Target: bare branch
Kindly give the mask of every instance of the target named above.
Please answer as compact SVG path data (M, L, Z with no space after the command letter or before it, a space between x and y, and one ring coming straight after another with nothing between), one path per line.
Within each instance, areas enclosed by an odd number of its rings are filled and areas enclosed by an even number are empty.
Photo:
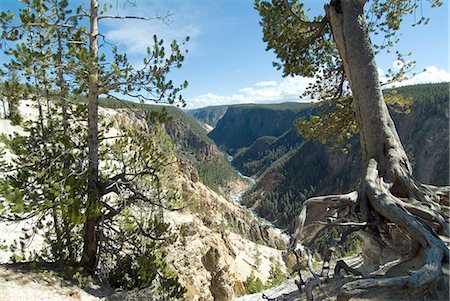
M338 260L336 263L334 271L334 277L339 275L341 270L343 270L347 273L350 273L356 276L363 276L361 272L349 266L342 260Z
M165 17L160 17L160 16L149 18L145 17L133 16L123 16L115 15L117 16L111 15L105 15L103 16L99 16L98 19L128 19L143 20L147 21L158 20L163 21L167 18Z
M336 208L349 206L356 203L358 199L358 191L354 191L347 194L339 195L331 195L311 198L307 200L303 203L301 211L297 219L297 226L295 231L291 239L288 249L292 251L295 247L299 239L305 237L302 237L303 232L305 225L308 208L313 207L310 209L321 210L326 210L333 206L336 210ZM313 233L308 233L311 235Z

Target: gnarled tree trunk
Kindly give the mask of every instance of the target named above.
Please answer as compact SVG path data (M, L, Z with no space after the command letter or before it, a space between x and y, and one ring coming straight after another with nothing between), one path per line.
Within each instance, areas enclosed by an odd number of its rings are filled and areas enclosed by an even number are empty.
M363 7L366 1L360 0L341 0L325 7L329 24L352 91L354 107L359 128L363 159L367 168L362 185L357 191L348 194L313 198L305 202L298 220L298 225L290 248L294 248L298 239L308 247L327 227L353 226L355 230L363 230L372 240L381 244L381 251L388 246L403 260L396 268L396 277L375 278L365 278L347 283L341 289L338 300L347 300L354 296L363 294L372 289L385 287L407 289L411 292L431 293L434 299L437 295L435 284L442 278L442 263L448 259L448 249L438 235L449 235L449 223L446 211L448 204L448 189L442 189L418 183L413 179L411 165L400 140L383 98L376 64ZM307 214L315 210L324 211L326 216L335 218L330 224L307 224ZM410 247L409 257L403 259L401 252L393 246L399 241L394 241L391 229L402 232L402 243ZM304 231L307 226L310 230Z
M334 7L327 6L326 10L334 40L344 65L346 75L350 83L357 120L360 133L362 156L365 162L373 158L378 162L381 175L389 180L395 179L400 168L410 176L412 170L409 160L403 148L393 122L388 112L381 89L378 72L372 47L361 1L345 1L341 1L341 13L337 13Z

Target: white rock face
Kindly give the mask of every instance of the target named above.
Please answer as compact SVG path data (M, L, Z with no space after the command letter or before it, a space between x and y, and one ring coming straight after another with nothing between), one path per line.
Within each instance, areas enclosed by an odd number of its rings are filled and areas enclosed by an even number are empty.
M199 182L194 183L190 182L189 189L191 194L197 196L199 203L191 204L185 211L166 212L165 216L174 227L182 227L188 229L182 237L170 247L166 259L180 275L181 281L188 290L186 296L188 300L212 300L213 297L210 290L211 282L214 273L209 272L202 259L211 248L217 249L220 254L220 261L217 265L219 269L227 266L227 277L234 282L233 289L238 294L244 292L243 283L252 272L265 283L269 277L272 262L279 262L285 270L281 256L282 251L252 242L238 234L231 232L224 217L225 212L241 213L241 207L227 200ZM185 183L189 181L183 176L182 182Z

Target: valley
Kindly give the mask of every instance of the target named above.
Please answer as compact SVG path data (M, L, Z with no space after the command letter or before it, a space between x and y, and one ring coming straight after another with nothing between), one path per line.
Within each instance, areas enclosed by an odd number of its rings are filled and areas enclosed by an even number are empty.
M351 138L348 154L327 150L327 146L317 141L306 141L298 132L293 124L295 119L304 118L314 112L314 108L303 105L290 104L291 108L286 111L286 105L236 106L226 112L222 118L216 121L216 127L209 133L209 137L225 150L233 154L232 165L243 174L257 179L257 184L243 196L243 203L283 229L292 229L290 222L299 212L300 204L311 196L346 192L360 180L362 168L361 164L359 138L355 137ZM399 88L398 93L407 97L411 97L414 101L409 114L392 112L397 129L409 155L412 159L414 172L418 180L435 185L449 185L448 159L449 155L448 108L448 83L411 86ZM188 113L198 116L201 122L211 121L211 116L218 116L223 108L212 107ZM270 117L266 116L271 109L275 113ZM280 118L285 124L279 123ZM235 122L239 117L241 122Z
M299 134L293 123L297 118L306 118L315 113L315 108L308 104L240 105L199 109L185 113L177 108L134 104L102 99L100 114L103 119L133 127L136 122L142 122L139 112L165 112L164 130L171 139L176 156L174 185L181 194L186 206L182 211L166 211L163 215L179 238L164 247L165 260L178 275L180 282L187 290L185 296L186 300L229 300L250 292L247 287L249 277L253 276L269 285L260 289L268 288L277 266L284 279L288 278L289 269L282 257L293 228L292 221L296 216L302 202L311 195L344 192L360 178L360 166L359 143L357 137L351 139L349 153L331 152L320 142L308 141ZM448 121L448 84L435 84L415 87L406 87L398 91L414 98L414 103L409 114L393 113L400 134L414 163L414 168L419 179L432 184L448 184ZM100 295L94 297L86 294L84 290L74 292L85 300L100 300L107 296L112 300L126 296L126 292L118 292L110 287L102 287ZM2 222L0 227L3 245L12 244L20 234L15 224ZM295 286L291 280L278 287L267 290L267 294L291 296L295 300ZM38 116L30 101L24 101L20 108L23 118L34 119ZM25 135L20 127L10 125L7 120L2 120L2 133L9 135L15 132ZM29 250L39 251L45 244L44 237L37 235L29 246ZM2 263L8 262L15 253L11 251L1 251ZM258 293L238 300L260 300L262 294ZM14 276L14 266L0 272ZM119 133L114 130L107 135L113 137ZM72 292L63 287L62 291L67 295ZM0 289L6 291L6 287L0 281ZM338 254L347 255L345 247ZM357 261L352 256L348 262ZM205 127L202 123L211 122ZM204 128L212 129L209 133Z
M186 300L210 300L214 295L226 293L226 301L234 296L245 292L244 282L251 274L268 283L275 266L285 273L287 272L281 257L282 252L287 242L269 223L261 219L240 204L242 194L255 184L253 179L243 176L232 168L227 156L219 150L193 119L178 109L169 107L141 106L137 109L133 104L103 101L100 111L102 120L128 127L135 127L143 122L141 112L167 110L167 118L162 127L174 143L173 148L176 154L176 161L173 165L174 172L171 184L180 194L185 205L182 211L164 210L164 217L171 227L176 239L169 241L164 245L165 261L177 273L180 282L186 289ZM116 292L114 288L102 286L99 293L94 296L87 294L82 285L80 289L70 290L65 285L75 285L79 281L69 275L66 284L62 285L60 295L54 293L50 294L46 285L35 278L42 274L48 281L59 282L60 266L45 266L41 272L38 264L37 271L31 272L25 267L22 277L15 276L23 265L10 264L0 267L0 273L9 279L18 279L40 283L35 289L51 298L67 299L70 294L78 296L83 300L100 300L106 297L113 300L132 296L133 292ZM36 220L21 223L7 222L0 222L1 245L6 247L0 251L0 263L5 264L9 262L26 262L33 259L33 254L43 252L47 244L45 232L36 231L28 242L27 246L19 252L6 246L17 244L23 236L21 228L33 228ZM25 298L31 294L29 291L18 291L14 280L10 282L0 282L0 291L9 298ZM35 120L39 117L32 101L22 101L19 108L22 117L26 120ZM8 120L1 119L1 135L28 135L21 126L12 126ZM114 127L104 134L107 140L120 136L120 127ZM14 157L7 153L4 159L14 163ZM98 283L90 283L84 288L88 290ZM215 274L220 275L219 279L214 280ZM141 208L145 213L148 208Z

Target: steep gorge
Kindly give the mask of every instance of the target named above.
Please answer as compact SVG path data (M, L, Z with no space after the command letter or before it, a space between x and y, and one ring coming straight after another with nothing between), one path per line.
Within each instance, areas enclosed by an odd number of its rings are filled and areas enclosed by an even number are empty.
M358 182L361 176L357 171L362 171L358 137L352 137L348 154L328 151L327 146L315 141L305 141L298 133L288 116L296 116L293 118L303 118L314 112L310 109L305 109L295 114L278 116L284 113L279 111L267 117L264 108L255 105L246 110L228 110L209 136L214 140L216 136L221 136L217 144L224 143L223 149L234 149L233 166L246 175L258 178L258 182L254 189L244 197L245 204L282 228L288 227L288 223L297 215L301 202L310 196L334 193L341 193L347 191ZM411 97L414 101L409 114L392 112L400 137L412 162L415 175L419 181L430 184L441 185L449 183L449 135L448 124L449 120L448 103L449 87L448 83L420 85L398 88L398 93L406 97ZM263 115L266 122L265 126L270 127L272 120L274 129L262 129L256 134L242 123L231 122L239 118L260 120ZM290 122L290 127L280 135L272 134L279 128L276 117ZM255 138L251 143L244 139L240 141L239 136Z

